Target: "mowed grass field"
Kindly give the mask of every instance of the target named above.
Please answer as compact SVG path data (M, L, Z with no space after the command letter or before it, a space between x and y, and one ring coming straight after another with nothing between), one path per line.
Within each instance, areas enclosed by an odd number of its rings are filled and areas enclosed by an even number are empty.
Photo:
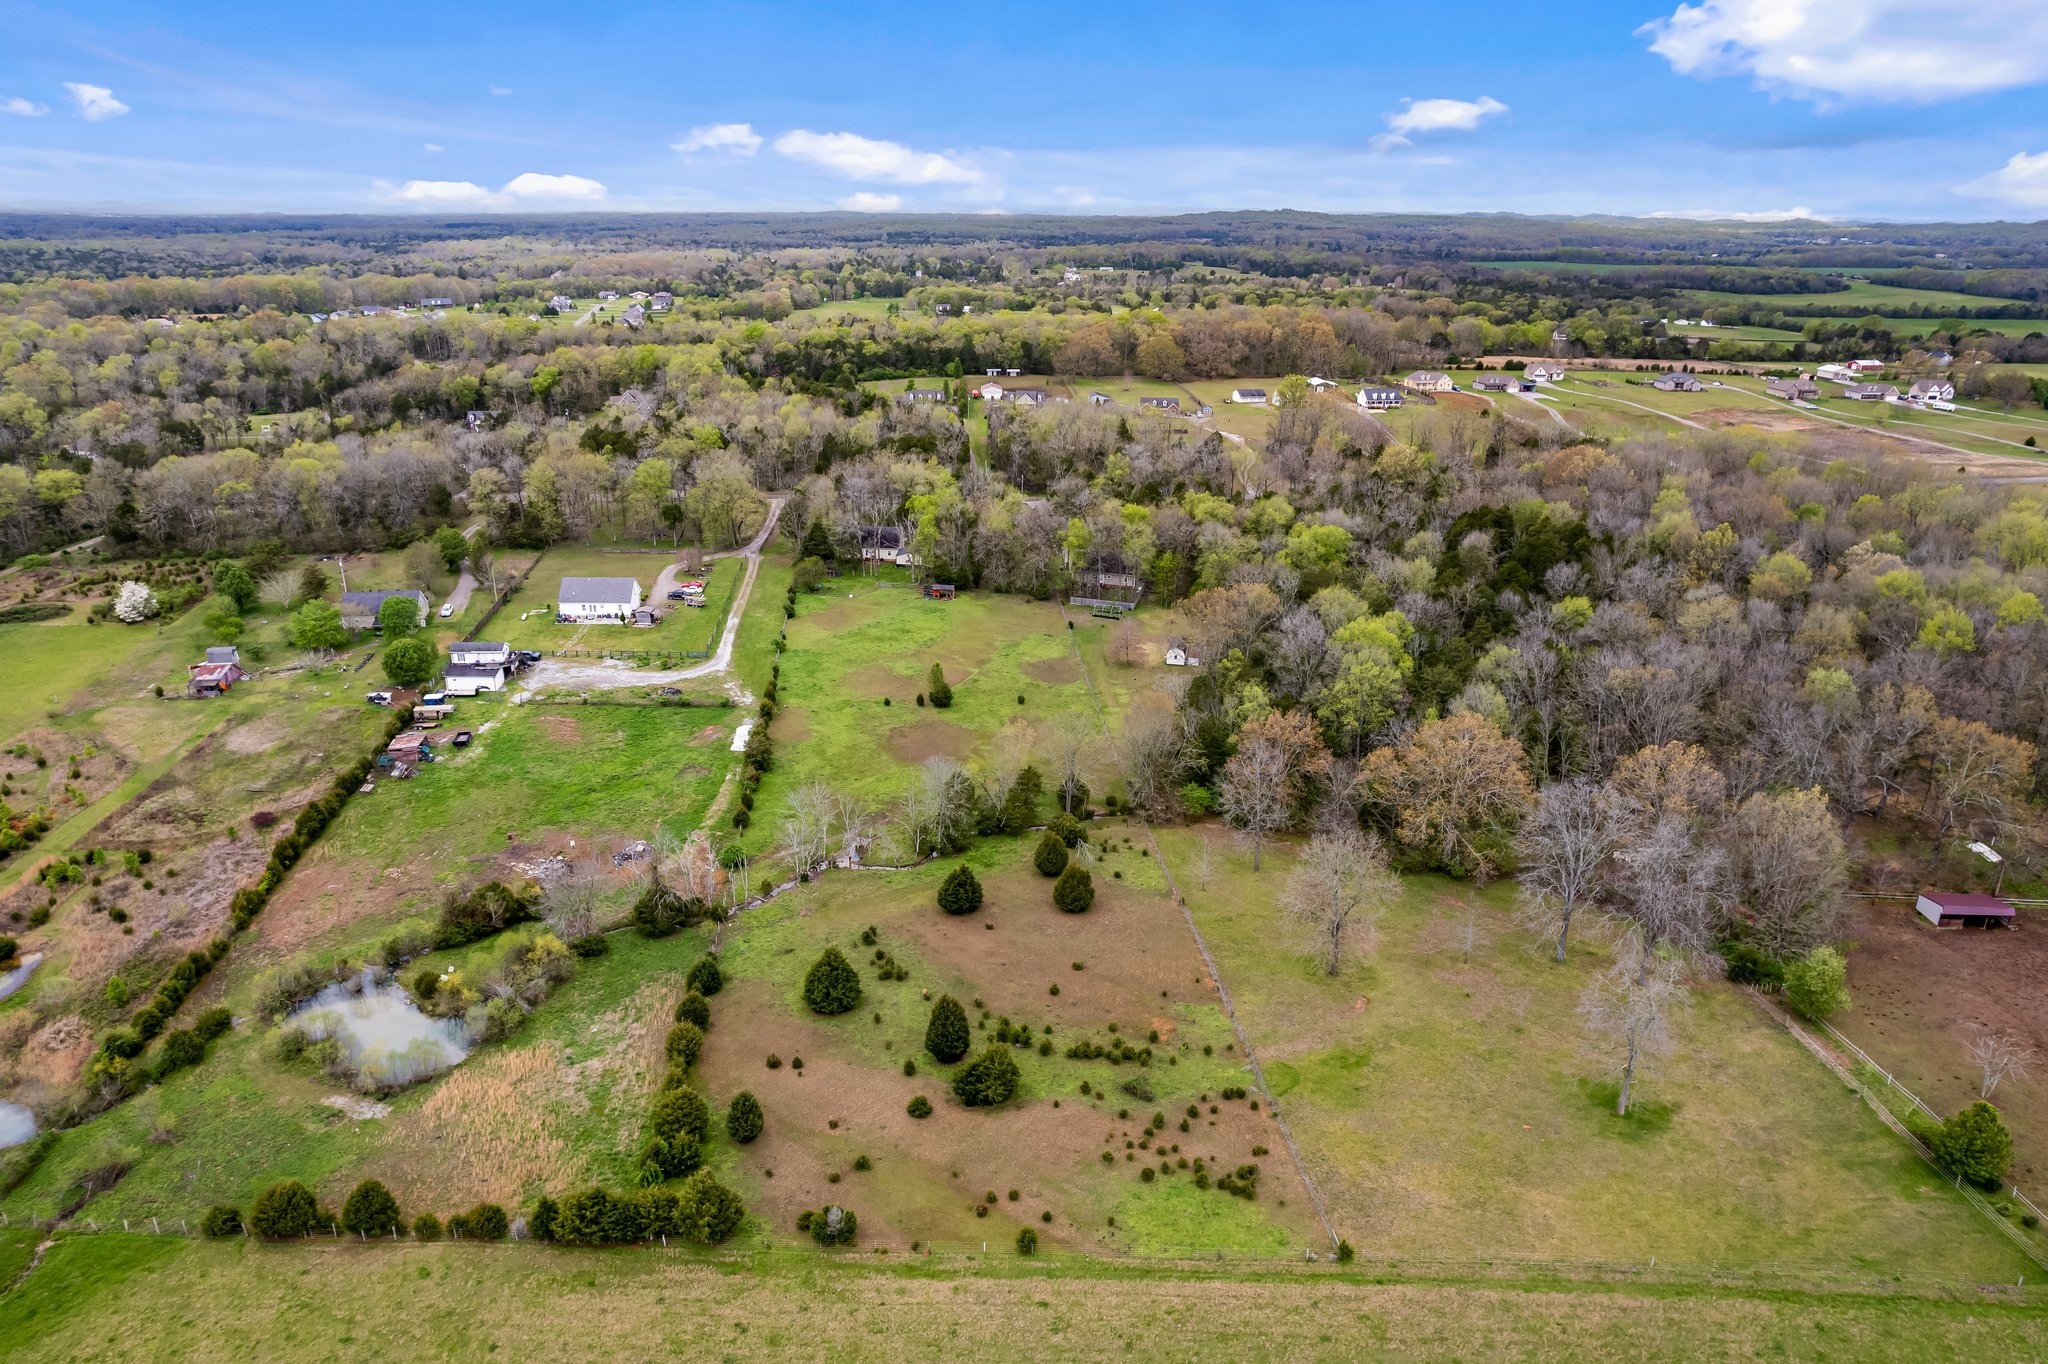
M1259 874L1220 828L1162 830L1160 839L1341 1233L1370 1255L1622 1260L1685 1266L1826 1265L1872 1273L2012 1282L2032 1265L1783 1031L1718 981L1694 991L1675 1056L1650 1070L1630 1118L1616 1118L1607 1062L1590 1051L1576 1011L1579 995L1609 955L1584 937L1560 966L1513 927L1508 883L1483 890L1434 878L1409 878L1406 893L1381 922L1374 956L1330 979L1309 958L1276 906L1292 860L1286 849L1270 852ZM1211 877L1200 878L1202 840L1210 841Z
M1037 734L1064 715L1094 717L1058 606L1012 597L964 591L952 601L925 600L900 569L886 568L869 577L850 567L817 593L800 594L781 663L778 712L772 726L778 758L760 790L745 847L757 854L773 844L773 828L792 790L815 777L877 808L891 804L917 779L927 758L944 757L970 764L986 756L997 730L1015 723ZM955 698L947 711L917 705L933 663L941 664ZM1106 752L1089 756L1085 779L1100 794L1115 772Z
M1781 1359L1886 1362L2035 1360L2048 1346L2048 1316L2017 1302L1621 1285L1574 1293L1555 1282L1394 1281L1328 1267L1259 1271L1239 1266L1138 1267L989 1255L899 1262L865 1255L800 1252L707 1262L685 1251L561 1251L521 1244L258 1246L167 1238L62 1236L24 1286L0 1298L0 1352L20 1361L162 1360L189 1364L274 1358L349 1364L370 1348L408 1359L461 1357L612 1361L633 1350L714 1355L722 1360L1166 1359L1214 1360L1507 1359L1566 1364L1592 1359ZM9 1233L0 1244L26 1260L22 1233Z
M677 582L702 578L709 606L691 609L653 592L661 572L678 561L676 551L610 551L589 547L551 548L490 624L489 636L517 648L552 652L567 647L668 652L676 654L704 648L706 639L715 640L733 589L743 571L739 559L722 559L706 564L702 572L678 576ZM562 579L573 576L632 578L640 583L643 604L650 605L663 617L660 624L648 630L621 624L559 624L555 617Z

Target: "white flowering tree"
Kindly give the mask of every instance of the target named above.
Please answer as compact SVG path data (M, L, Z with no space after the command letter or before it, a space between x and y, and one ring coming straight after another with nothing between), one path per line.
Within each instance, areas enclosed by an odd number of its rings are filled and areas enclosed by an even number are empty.
M160 610L160 604L155 593L143 583L131 580L123 583L118 590L113 607L115 617L125 623L138 623L156 616Z

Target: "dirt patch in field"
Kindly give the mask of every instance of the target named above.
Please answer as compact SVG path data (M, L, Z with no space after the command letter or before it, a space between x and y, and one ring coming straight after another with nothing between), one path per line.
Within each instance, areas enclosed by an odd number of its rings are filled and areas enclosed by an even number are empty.
M282 718L273 713L267 713L259 717L234 727L226 733L221 743L231 752L244 755L260 753L267 751L286 738L289 732Z
M803 742L811 736L808 712L803 707L789 707L777 711L772 723L772 732L778 745L787 746Z
M1978 1097L1979 1074L1966 1049L1980 1032L2009 1034L2048 1056L2048 1002L2039 985L2048 975L2048 928L2023 912L2019 930L1934 930L1906 901L1870 902L1860 911L1848 964L1853 1008L1832 1021L1839 1030L1944 1116L1960 1110ZM2048 1077L2037 1069L2030 1078L2003 1081L1993 1096L2015 1138L2012 1182L2023 1189L2037 1188L2048 1173Z
M1702 410L1690 414L1692 418L1704 424L1719 427L1749 426L1768 431L1792 432L1813 430L1826 424L1792 411L1729 407Z
M884 743L891 755L906 763L918 765L933 757L964 759L972 750L979 736L971 729L948 721L928 719L892 728Z
M358 920L393 915L407 894L432 879L429 870L423 865L388 868L371 863L334 856L318 848L292 872L254 925L258 943L264 951L287 957L335 928Z
M920 956L949 975L975 982L975 991L995 1013L1065 1028L1099 1028L1111 1022L1143 1039L1151 1016L1172 1003L1211 1002L1216 998L1177 908L1163 896L1132 891L1100 872L1095 875L1096 901L1088 913L1070 916L1051 906L1051 882L1028 868L984 877L984 909L971 917L920 915L900 919L891 930L912 939ZM1062 989L1056 998L1047 991L1055 983Z
M1079 660L1070 654L1064 654L1057 657L1023 664L1019 670L1032 680L1051 685L1060 685L1080 681L1083 675Z
M538 729L552 741L566 745L581 742L582 732L579 723L573 717L550 714L539 717L535 722Z
M832 605L813 612L806 612L791 625L794 630L814 629L823 634L837 633L865 623L874 618L879 608L871 601L855 599L850 600L843 597Z
M873 664L846 673L839 680L838 686L840 690L861 696L876 698L887 696L906 703L919 691L923 689L924 678L908 676L882 664Z

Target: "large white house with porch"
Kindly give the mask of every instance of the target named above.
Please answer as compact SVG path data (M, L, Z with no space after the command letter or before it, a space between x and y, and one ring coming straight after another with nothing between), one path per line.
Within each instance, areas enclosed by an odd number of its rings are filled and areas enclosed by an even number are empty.
M561 581L556 608L557 617L563 621L585 623L626 623L641 604L641 590L637 579L624 577L564 577Z

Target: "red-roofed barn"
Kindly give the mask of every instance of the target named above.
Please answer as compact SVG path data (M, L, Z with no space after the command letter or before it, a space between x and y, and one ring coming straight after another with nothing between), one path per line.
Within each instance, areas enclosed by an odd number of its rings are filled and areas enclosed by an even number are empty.
M2016 911L2012 905L1991 895L1937 892L1919 894L1916 904L1917 912L1938 928L1983 927L2016 927Z

